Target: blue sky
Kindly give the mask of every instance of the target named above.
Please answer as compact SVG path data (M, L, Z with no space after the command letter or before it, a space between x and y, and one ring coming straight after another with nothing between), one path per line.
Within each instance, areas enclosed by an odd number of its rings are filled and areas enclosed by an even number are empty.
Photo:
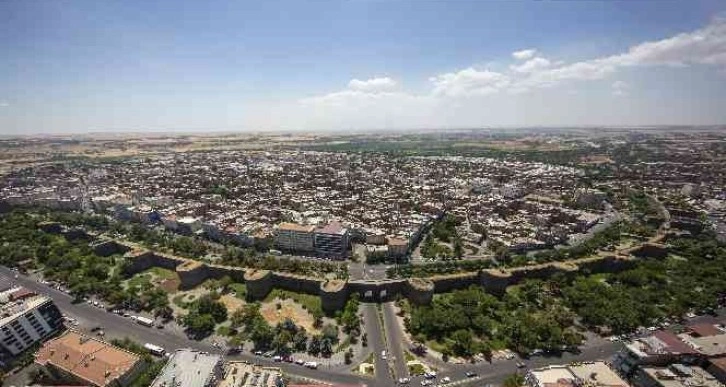
M726 4L722 1L553 1L399 0L199 2L167 1L12 1L0 3L0 134L92 132L98 131L281 130L316 130L442 128L488 126L702 124L726 124Z

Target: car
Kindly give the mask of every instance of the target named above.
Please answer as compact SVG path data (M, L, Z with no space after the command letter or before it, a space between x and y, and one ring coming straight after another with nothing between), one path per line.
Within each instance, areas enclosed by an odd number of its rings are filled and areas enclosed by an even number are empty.
M254 354L258 356L262 356L263 354L263 352L259 350L257 351L255 351Z
M156 325L156 328L159 329L164 329L164 325L159 323L159 324Z
M422 381L421 382L421 386L429 386L433 385L433 381L429 380L424 380Z
M517 367L520 368L524 368L526 367L525 363L524 363L520 361L516 363Z
M296 361L295 359L295 363L299 365L304 365L305 361L301 359L297 359Z
M448 377L445 377L441 379L441 383L449 383L451 382L451 378L447 376Z
M436 378L437 375L435 371L432 371L424 373L424 378L427 379L432 379Z
M97 335L103 337L105 334L106 333L102 330L100 330L96 332Z
M406 377L403 377L398 379L398 384L404 385L410 383L411 379Z
M383 351L381 351L381 357L383 360L387 360L387 354L385 350Z
M465 373L465 376L469 378L473 378L478 376L478 374L474 372L470 371L469 371Z
M273 361L278 362L280 362L284 359L281 356L277 355L276 354L273 358Z
M102 326L93 326L95 327L91 328L91 332L96 332L101 330L102 328Z

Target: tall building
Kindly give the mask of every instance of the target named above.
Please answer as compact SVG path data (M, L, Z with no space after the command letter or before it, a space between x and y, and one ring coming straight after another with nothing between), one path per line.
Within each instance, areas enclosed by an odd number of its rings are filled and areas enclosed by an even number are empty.
M337 259L342 259L347 257L349 248L349 231L340 222L331 222L325 226L315 230L315 237L314 241L316 254L323 257L327 257Z
M291 223L281 223L275 232L274 243L277 248L283 251L310 253L314 251L314 226L308 226Z
M62 314L50 298L43 296L35 296L7 302L0 306L0 355L7 358L15 356L56 331L62 326Z

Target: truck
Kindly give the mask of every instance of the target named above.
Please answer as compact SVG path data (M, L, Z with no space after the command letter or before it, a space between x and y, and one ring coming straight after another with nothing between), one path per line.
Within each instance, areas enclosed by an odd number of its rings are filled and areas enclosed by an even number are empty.
M140 316L136 317L136 323L149 327L152 327L154 323L154 320L152 319Z
M164 356L165 354L165 350L161 347L150 343L146 343L145 345L144 343L144 348L151 353L157 356Z

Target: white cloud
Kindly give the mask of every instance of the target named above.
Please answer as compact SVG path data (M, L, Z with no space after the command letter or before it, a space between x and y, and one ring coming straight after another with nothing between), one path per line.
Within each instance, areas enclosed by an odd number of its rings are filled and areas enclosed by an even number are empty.
M551 62L545 58L540 57L535 57L527 61L520 65L511 65L510 69L516 72L524 73L528 73L541 70L550 67Z
M531 58L536 54L536 50L534 49L526 49L524 50L516 51L512 53L513 58L520 60L525 60Z
M630 85L623 81L619 80L614 82L613 82L611 86L613 95L618 96L627 96L630 89Z
M456 72L440 74L429 79L433 85L433 94L437 96L459 97L466 96L479 96L491 94L499 91L510 85L510 78L504 74L487 70L480 71L470 67L466 69Z
M388 77L381 77L377 78L373 78L365 80L353 79L349 82L348 86L350 89L368 92L372 92L389 90L394 89L397 85L396 81Z
M726 66L726 18L721 17L715 19L705 27L691 32L678 34L670 38L644 43L631 47L627 53L613 57L612 60L622 65L679 65L700 64Z
M7 102L5 101L0 101L0 107L8 107L11 105Z
M429 77L429 87L420 93L408 92L399 88L398 82L388 77L375 77L365 80L353 79L341 90L300 100L296 103L269 109L257 122L266 122L269 127L296 127L312 129L439 127L487 125L530 125L594 123L628 124L635 123L704 123L719 115L721 111L712 111L708 101L695 104L693 108L708 115L674 116L671 109L649 104L645 101L631 99L627 110L617 104L617 99L605 100L601 93L592 93L590 88L577 88L577 82L602 80L617 74L620 69L643 66L668 65L688 66L693 65L715 66L726 73L726 20L717 19L703 28L664 39L635 45L619 53L568 63L539 56L533 48L512 53L513 63L479 67L471 66ZM633 90L627 82L613 79L609 84L612 95L626 96ZM539 89L555 87L556 91L547 93L547 104L541 104L543 95L532 93ZM593 111L590 107L598 103L602 110ZM286 114L270 113L283 110Z

